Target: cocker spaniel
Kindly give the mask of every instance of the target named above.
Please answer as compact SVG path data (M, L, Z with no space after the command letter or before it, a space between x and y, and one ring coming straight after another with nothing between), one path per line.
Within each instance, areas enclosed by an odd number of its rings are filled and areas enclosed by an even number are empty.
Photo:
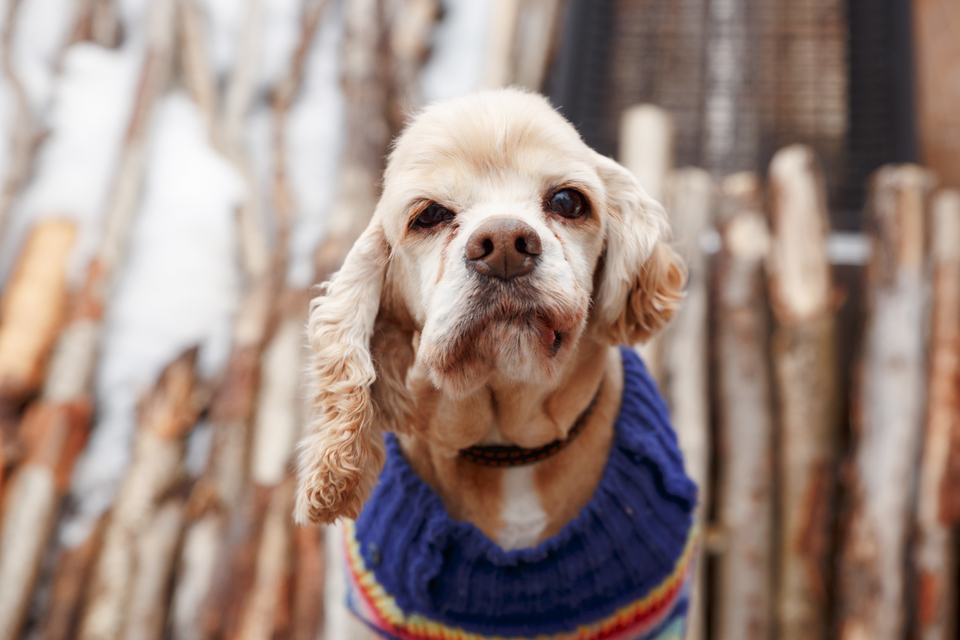
M300 445L296 520L321 524L347 518L342 543L347 579L347 604L370 633L387 638L667 638L682 635L695 537L693 522L696 489L686 475L664 405L642 363L627 346L649 338L670 319L681 301L686 268L670 246L666 214L624 167L590 149L570 124L538 95L507 88L427 106L397 139L384 175L383 192L370 223L320 297L313 301L310 317L312 425Z

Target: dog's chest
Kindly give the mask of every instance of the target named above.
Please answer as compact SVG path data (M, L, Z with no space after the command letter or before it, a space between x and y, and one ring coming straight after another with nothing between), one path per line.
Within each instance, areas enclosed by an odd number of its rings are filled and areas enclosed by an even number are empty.
M534 466L523 466L504 470L502 478L500 519L503 525L496 537L500 547L506 550L510 550L535 546L547 524L547 515L543 508L536 483Z

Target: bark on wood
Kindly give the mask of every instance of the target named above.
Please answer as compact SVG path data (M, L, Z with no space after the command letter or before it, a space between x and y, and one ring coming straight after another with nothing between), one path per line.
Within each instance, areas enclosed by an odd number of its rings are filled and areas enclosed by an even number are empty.
M181 498L171 498L160 506L139 536L136 551L136 575L131 585L124 632L119 636L125 640L161 640L166 623L167 599L177 546L182 531L184 504Z
M271 255L265 239L258 199L254 195L255 178L252 166L244 150L244 134L247 117L257 89L258 62L260 55L263 6L263 0L246 0L237 50L237 58L225 95L219 138L226 155L244 178L249 192L238 212L239 234L242 263L252 281L264 277L269 272Z
M8 160L0 194L0 238L2 238L6 224L15 202L31 170L41 133L40 127L16 68L12 48L12 32L16 22L16 16L21 0L11 0L7 6L7 13L0 42L0 55L4 75L11 88L16 105L16 109L9 141Z
M253 453L251 463L251 478L258 486L277 487L288 473L290 459L301 427L300 402L301 387L300 372L305 369L301 360L302 330L307 318L307 301L302 298L289 311L278 328L263 356L263 377L256 410Z
M766 640L771 632L772 596L772 448L773 424L767 347L769 335L765 297L764 260L768 254L770 240L766 220L761 211L762 194L756 174L735 174L721 182L721 232L723 243L717 266L717 330L718 426L721 466L719 471L718 516L726 538L726 546L719 561L717 592L717 637L721 640Z
M494 7L485 84L489 88L498 88L512 85L519 86L535 91L542 91L551 59L563 2L556 0L497 0Z
M38 391L42 384L46 362L64 318L67 300L67 262L71 254L76 233L75 224L62 220L48 220L37 223L24 246L17 265L0 305L0 401L16 405Z
M909 165L883 167L873 176L868 214L873 228L873 254L867 270L867 314L853 415L858 440L851 480L849 516L840 565L840 638L844 640L894 640L902 637L905 625L904 564L907 532L923 427L927 280L925 269L926 199L933 182L930 175L919 167Z
M916 519L916 538L913 554L916 582L911 597L915 620L914 636L919 640L946 640L956 637L956 606L957 602L956 555L951 522L943 519L941 486L947 476L952 434L960 428L960 190L943 190L936 194L931 203L931 233L934 265L932 326L930 348L929 384L927 388L927 409Z
M102 536L103 518L101 518L93 533L81 544L75 548L63 550L57 564L56 574L53 583L51 601L45 613L42 625L42 637L46 640L69 640L76 637L79 611L86 589L91 566L99 553Z
M254 585L256 578L256 558L271 497L271 489L249 485L238 506L227 517L228 524L224 526L223 537L217 552L218 560L210 591L203 606L202 619L202 628L205 637L231 639L239 636L242 620L247 603L245 597Z
M937 173L943 186L960 187L960 111L956 108L960 101L960 83L957 79L960 68L960 41L955 36L960 30L960 5L951 0L917 0L912 3L916 80L917 120L922 163Z
M178 32L183 78L193 100L204 115L207 126L214 138L215 145L218 133L216 129L218 103L216 85L211 63L208 58L207 45L204 35L205 24L196 0L178 0L177 9L179 28Z
M329 4L321 0L308 9L288 72L275 88L272 98L274 108L272 209L277 231L273 253L262 262L257 251L246 250L243 254L247 272L253 279L235 323L233 352L210 409L214 442L208 469L190 497L192 516L196 519L187 530L172 603L173 638L232 637L238 627L238 611L252 582L249 555L259 539L263 503L269 500L269 489L262 496L247 485L251 436L249 424L255 410L260 380L261 357L276 324L278 292L286 271L287 245L294 204L287 171L286 146L286 117L299 90L309 49ZM238 134L243 109L229 101L224 136L239 162ZM242 63L235 71L233 103L239 103L250 72ZM248 30L244 43L252 49L254 37ZM241 234L253 232L245 224L241 218ZM280 481L285 471L270 470ZM296 376L298 367L282 372ZM269 450L276 444L268 438ZM256 449L257 460L263 454Z
M391 102L391 123L394 131L399 131L411 115L419 111L423 104L419 81L420 71L429 54L430 41L434 26L439 16L441 8L438 0L410 0L398 6L390 28L389 42L390 58L392 66L392 82L394 86L394 96Z
M74 463L85 441L87 423L91 413L90 403L81 400L71 404L37 404L28 409L21 426L28 454L24 462L8 481L3 506L2 536L0 540L0 593L5 594L0 600L0 639L11 640L18 637L32 589L38 574L41 560L54 523L59 501Z
M87 41L91 41L108 48L119 46L122 37L120 21L113 0L79 0L77 4L73 32L69 40L70 44Z
M316 640L324 627L324 612L325 562L324 529L314 525L298 526L294 532L294 544L296 561L295 566L294 599L292 609L292 626L291 639L296 640Z
M301 428L300 411L301 331L306 318L307 296L291 296L286 315L263 355L262 378L256 409L250 475L253 487L248 487L242 507L232 514L210 597L206 603L205 628L211 636L229 638L266 637L274 635L278 611L287 610L280 618L286 631L289 626L289 599L277 591L289 587L287 578L279 579L276 562L284 561L291 544L289 526L292 490L288 470L294 444ZM288 506L281 523L274 512L279 501ZM265 553L285 556L269 562L254 559Z
M148 619L151 605L134 599L157 587L157 572L170 571L157 563L164 559L172 566L172 548L165 557L160 548L145 566L140 547L177 538L168 531L173 520L179 521L179 507L174 515L158 515L161 499L173 486L179 472L183 454L182 438L196 421L196 412L193 402L196 352L195 348L179 358L164 371L156 387L143 404L134 456L120 489L104 533L103 545L88 587L92 595L81 620L78 637L84 640L105 640L131 637L135 631L142 637L149 637L152 632ZM161 538L148 540L154 534ZM156 531L151 523L158 524Z
M171 637L177 640L200 640L204 638L201 622L204 601L212 585L214 569L220 549L222 519L215 512L210 512L191 524L185 532L183 545L170 614Z
M285 75L279 82L273 93L273 138L272 142L273 160L273 177L272 192L273 214L276 221L277 235L273 258L273 267L279 275L287 263L288 237L295 213L296 202L290 182L287 152L287 128L289 112L300 90L308 56L322 20L330 5L329 0L318 0L309 7L304 17L299 40L292 56L290 66Z
M770 253L770 299L776 322L773 350L778 392L779 546L777 597L778 637L788 640L821 640L827 633L829 555L831 551L832 509L835 483L833 477L839 426L834 312L831 301L832 277L825 247L829 229L824 180L812 149L797 145L778 151L770 166L772 249Z
M254 582L245 602L237 634L229 636L238 640L249 640L288 635L289 622L290 555L292 548L292 512L296 480L291 476L280 485L270 491L270 500L263 524L261 536L254 555L256 561Z
M663 201L666 178L674 163L674 132L672 119L666 111L652 105L638 105L626 110L621 121L620 160L637 178L649 195L658 201ZM659 383L663 384L663 371L661 338L658 334L638 348L651 374Z
M716 196L716 187L708 172L693 168L678 170L669 175L665 190L665 197L678 248L687 262L688 276L685 300L672 323L664 332L661 340L663 353L663 390L683 455L687 472L698 485L697 518L702 529L705 515L709 512L709 465L711 450L708 371L708 273L706 258L699 246L700 237L712 222ZM703 555L698 562L687 624L687 640L703 639L706 608Z
M57 484L71 468L78 452L72 448L85 440L89 414L88 390L95 362L101 320L109 289L123 254L133 213L139 196L152 106L166 84L172 51L172 0L154 0L151 10L147 47L136 98L105 219L105 226L97 257L90 266L85 285L69 323L59 337L47 375L40 404L35 409L42 429L50 429L52 433L28 450L28 461L17 471L24 479L10 483L6 498L8 503L27 510L18 532L5 517L4 544L0 549L0 589L6 595L0 608L0 640L12 639L19 633L25 607L37 576L37 571L58 507L63 486Z
M356 0L345 5L344 21L345 37L342 56L342 77L347 117L347 129L339 183L340 189L331 215L329 233L316 252L316 274L319 281L325 280L340 267L345 256L372 216L378 195L377 183L382 172L391 132L387 117L388 112L387 71L382 59L382 51L385 45L384 9L383 0Z

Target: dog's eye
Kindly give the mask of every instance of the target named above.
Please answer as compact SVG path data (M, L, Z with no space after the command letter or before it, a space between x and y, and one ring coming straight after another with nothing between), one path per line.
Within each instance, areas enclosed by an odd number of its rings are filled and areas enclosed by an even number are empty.
M583 195L577 191L572 189L562 189L554 194L549 200L547 205L550 211L563 217L572 219L582 216L586 211L585 201Z
M414 225L421 228L428 228L433 227L443 222L447 222L453 219L455 215L454 212L436 203L430 203L417 217L414 221Z

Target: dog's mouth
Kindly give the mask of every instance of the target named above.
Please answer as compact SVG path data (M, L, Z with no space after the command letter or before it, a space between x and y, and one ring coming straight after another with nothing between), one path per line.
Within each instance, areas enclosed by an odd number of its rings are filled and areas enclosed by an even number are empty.
M556 356L560 350L563 344L565 333L556 326L552 326L550 322L545 318L538 318L541 325L541 344L550 356Z
M516 380L544 380L556 375L576 346L589 305L572 290L545 291L528 283L518 283L508 288L501 285L484 283L465 296L459 309L448 316L447 321L425 328L418 352L418 359L430 372L431 378L436 386L466 393L494 371Z

